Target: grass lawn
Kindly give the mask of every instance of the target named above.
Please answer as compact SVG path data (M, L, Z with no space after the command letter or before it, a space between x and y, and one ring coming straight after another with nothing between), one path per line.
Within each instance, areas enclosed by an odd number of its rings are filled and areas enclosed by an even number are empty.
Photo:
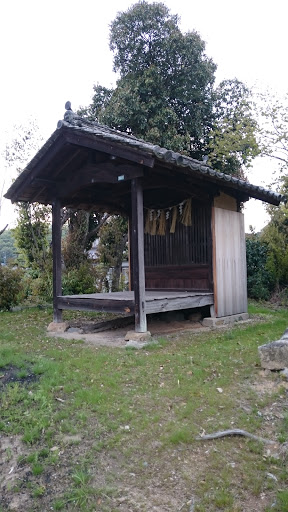
M276 310L250 305L251 321L229 328L210 331L204 333L188 332L159 339L157 343L140 350L90 346L78 341L46 337L46 327L51 320L51 311L34 308L10 313L0 313L0 466L0 512L8 510L35 511L61 510L65 511L200 512L226 511L233 512L263 511L268 512L288 512L288 471L286 465L288 458L288 383L282 380L278 372L265 372L260 368L257 347L262 344L279 338L288 325L287 310ZM195 440L197 436L231 428L243 429L258 436L276 441L271 445L241 437L227 437L211 441Z

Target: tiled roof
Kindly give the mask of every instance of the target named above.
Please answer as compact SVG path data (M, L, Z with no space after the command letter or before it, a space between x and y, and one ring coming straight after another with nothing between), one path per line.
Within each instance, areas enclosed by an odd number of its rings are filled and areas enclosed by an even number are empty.
M59 121L57 126L59 130L63 126L77 130L87 132L112 142L117 142L127 146L137 148L153 156L158 160L162 160L175 166L181 168L188 168L199 173L229 184L230 183L240 189L248 195L268 202L279 203L286 199L283 195L256 185L251 184L247 181L238 178L215 170L209 166L202 162L181 154L144 141L135 137L113 129L95 122L88 121L76 115L71 111L66 111L63 121Z
M212 181L224 185L228 188L236 189L248 196L274 204L278 204L286 198L278 193L250 183L230 175L219 172L202 162L181 154L144 141L135 137L100 124L96 122L92 122L78 116L70 110L66 110L63 120L58 122L57 128L55 131L8 190L5 197L12 199L18 187L23 185L30 172L62 134L63 131L72 131L81 134L90 134L98 140L103 140L132 149L138 150L151 156L157 161L162 161L170 164L181 172L181 168L185 168L195 174Z

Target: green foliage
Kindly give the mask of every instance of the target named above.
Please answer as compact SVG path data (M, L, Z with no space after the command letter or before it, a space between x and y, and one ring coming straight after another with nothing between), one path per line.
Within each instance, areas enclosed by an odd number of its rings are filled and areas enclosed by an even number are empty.
M87 109L83 108L78 112L91 120L95 119L114 128L130 133L154 144L201 159L209 154L209 163L219 171L244 177L244 168L249 167L251 161L259 152L256 136L257 125L253 117L249 89L237 79L223 81L215 91L213 89L216 66L205 54L205 43L195 31L183 34L178 26L179 20L178 15L171 15L169 9L162 3L142 1L133 5L125 12L119 13L111 25L110 36L110 47L114 54L114 71L121 73L115 90L96 85L92 103Z
M281 98L268 92L263 94L258 94L258 109L261 125L260 135L261 145L261 151L262 155L271 157L278 163L280 172L287 173L288 167L288 93Z
M267 268L273 276L275 284L277 289L280 287L288 285L288 262L287 241L277 226L272 222L270 222L269 225L264 228L262 236L262 240L268 244L268 249Z
M259 235L250 235L246 242L247 266L247 273L248 295L252 298L265 300L270 298L271 294L276 293L282 302L287 302L288 274L288 209L286 204L282 204L279 208L269 207L269 210L271 219L269 223L262 231Z
M0 237L0 263L6 263L10 261L8 260L14 260L16 259L18 254L17 250L15 246L15 242L14 231L12 230L6 229L8 230L4 231Z
M100 238L98 247L99 261L103 264L106 269L113 268L112 281L112 291L118 291L120 287L120 279L122 262L127 258L128 223L126 219L120 216L111 216L109 220L102 228L100 232Z
M288 210L287 203L283 203L278 207L269 206L268 210L270 214L270 223L262 230L261 237L261 241L266 244L268 248L266 268L273 277L274 288L277 293L282 290L283 295L283 289L288 288ZM281 193L287 195L288 183L287 177L282 177L281 182L282 182Z
M53 289L52 266L52 262L49 262L44 269L40 272L34 272L29 270L25 272L23 283L25 287L25 294L26 298L32 300L33 303L42 302L51 302L53 297Z
M208 141L208 134L212 124L212 90L216 65L205 55L205 43L195 31L183 35L178 26L178 16L170 14L169 9L161 3L141 1L135 4L126 12L119 13L111 25L110 38L110 47L114 53L114 70L121 72L115 91L96 85L92 106L85 110L88 117L96 116L100 122L123 131L127 131L150 142L197 157L201 156Z
M100 235L100 239L98 247L99 257L100 262L109 267L115 266L118 255L118 246L123 243L124 238L124 245L122 254L122 258L127 258L127 249L126 244L127 240L128 224L127 219L120 216L111 216L109 220L101 230Z
M13 268L8 266L0 266L0 311L6 310L10 310L13 306L17 305L21 301L23 288L22 287L22 280L23 274L21 270L17 268Z
M51 255L50 253L48 236L49 232L49 218L51 211L50 207L46 207L37 203L30 204L28 203L19 203L18 208L18 223L15 229L15 234L16 244L24 261L25 265L34 269L44 270Z
M247 276L247 282L248 296L257 300L268 300L275 285L275 280L273 275L267 266L268 256L268 245L264 242L257 235L253 235L246 239Z
M273 507L266 509L266 512L288 512L288 491L286 490L279 490L277 496L277 500Z
M62 250L65 266L67 270L76 269L87 261L88 254L87 252L91 247L93 242L99 235L99 231L107 220L108 216L107 214L97 213L93 212L91 213L81 210L73 211L75 210L67 210L66 214L68 221L68 229L64 238L63 236Z
M259 154L260 150L256 138L257 128L257 124L252 114L251 92L243 83L236 79L222 81L216 90L214 107L215 113L215 122L213 128L210 133L210 146L209 162L212 167L228 174L236 174L243 178L243 170L251 165L251 161Z
M101 291L101 270L93 266L93 264L87 261L85 261L80 265L78 269L74 268L69 269L63 274L62 283L63 295L68 295L88 293L96 293L97 291Z

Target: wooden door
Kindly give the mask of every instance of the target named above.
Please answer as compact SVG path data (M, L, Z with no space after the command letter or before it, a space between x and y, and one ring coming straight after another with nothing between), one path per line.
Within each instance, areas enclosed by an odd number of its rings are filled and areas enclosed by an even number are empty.
M212 220L213 242L213 266L214 288L215 314L220 317L247 312L247 285L246 262L246 248L245 239L244 218L243 214L236 212L219 208L213 208Z

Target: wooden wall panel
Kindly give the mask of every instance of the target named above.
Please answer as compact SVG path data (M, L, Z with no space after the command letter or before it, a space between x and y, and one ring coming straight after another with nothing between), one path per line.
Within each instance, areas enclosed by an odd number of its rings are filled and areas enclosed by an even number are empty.
M148 290L164 289L189 291L193 290L198 291L212 291L212 288L210 276L210 269L209 265L185 265L183 266L146 267L145 271L146 283L145 288Z
M166 224L168 228L165 236L145 234L145 275L146 289L151 290L163 290L212 291L212 244L211 221L211 204L201 204L196 202L192 204L192 226L185 227L181 222L177 222L175 233L170 233L169 228L169 223Z
M213 208L213 237L214 251L213 264L215 307L216 316L218 317L247 312L247 288L246 265L246 252L244 222L244 218L243 214L219 208Z
M149 266L176 265L207 264L211 262L211 205L204 205L192 204L192 226L185 227L181 222L177 222L175 233L171 234L169 231L169 223L167 223L167 231L165 236L153 235L145 234L145 265Z

